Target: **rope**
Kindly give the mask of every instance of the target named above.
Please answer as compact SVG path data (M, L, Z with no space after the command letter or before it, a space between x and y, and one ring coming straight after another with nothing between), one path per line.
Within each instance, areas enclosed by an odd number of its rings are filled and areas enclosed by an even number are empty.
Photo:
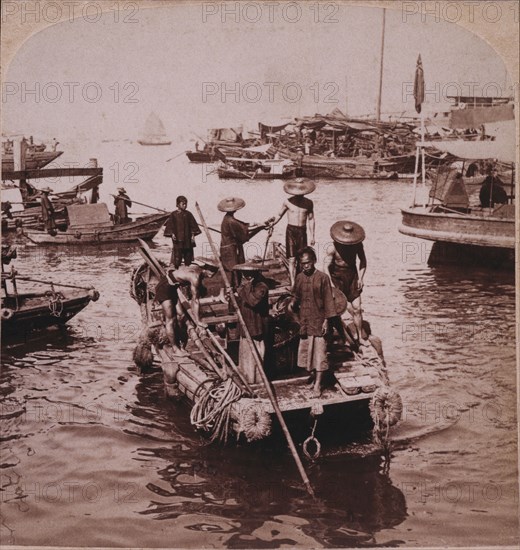
M204 382L200 384L195 393L194 397L195 403L190 414L190 421L196 428L211 432L210 442L216 440L226 443L231 429L231 419L230 415L232 402L233 403L242 397L242 393L240 389L231 378L223 382L218 379L206 380L205 382L211 381L212 385L207 388L203 387ZM198 398L199 389L201 390Z
M321 452L321 445L317 438L314 436L316 427L317 425L318 417L316 417L314 423L311 434L303 443L303 452L306 457L310 460L316 460L320 456ZM312 442L315 446L315 451L313 452L309 451L309 446Z
M50 291L46 293L49 297L49 308L52 315L56 317L60 317L63 311L63 296L61 293L57 293Z

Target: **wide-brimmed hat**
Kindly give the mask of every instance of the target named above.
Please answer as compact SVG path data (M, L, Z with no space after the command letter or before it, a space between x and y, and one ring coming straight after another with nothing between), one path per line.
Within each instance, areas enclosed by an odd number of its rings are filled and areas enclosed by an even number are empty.
M348 302L346 296L341 290L336 287L332 287L332 292L334 300L336 315L341 316L347 309Z
M52 189L48 187L45 187L40 190L40 191L44 193L53 193L53 190Z
M226 212L233 212L239 210L245 206L245 202L243 199L236 197L230 197L223 199L218 203L217 207L219 211Z
M219 268L218 265L217 261L213 259L201 257L198 257L194 259L192 263L202 268L207 269L214 272L217 272Z
M365 231L359 224L350 221L342 220L333 224L330 230L330 235L335 242L342 244L357 244L361 242L365 239Z
M304 195L312 193L315 190L316 186L313 181L307 180L302 180L298 181L292 181L284 183L284 190L287 194L294 195Z

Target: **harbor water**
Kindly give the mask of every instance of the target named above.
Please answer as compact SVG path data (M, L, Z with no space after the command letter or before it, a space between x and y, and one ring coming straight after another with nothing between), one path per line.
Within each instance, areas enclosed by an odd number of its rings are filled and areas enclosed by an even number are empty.
M315 206L317 251L321 263L331 224L341 218L356 221L365 227L368 264L363 295L364 315L383 342L392 387L401 394L404 406L403 419L392 431L392 453L388 463L368 444L327 447L318 461L305 464L317 498L307 496L287 448L281 446L211 445L190 426L188 408L165 397L160 370L143 375L132 365L132 353L140 327L139 308L129 295L131 272L141 261L135 245L125 244L102 247L36 247L18 239L17 270L23 275L81 285L94 285L101 295L69 323L67 330L53 331L3 347L0 385L2 425L0 539L6 545L274 548L282 547L441 546L519 545L515 337L515 283L513 273L465 266L428 267L427 259L431 244L399 234L400 208L410 204L412 181L319 181L311 197ZM143 147L129 141L96 143L66 143L64 159L86 164L85 150L105 168L101 196L113 210L110 194L123 185L133 200L171 210L177 195L186 195L192 212L197 200L209 224L218 227L222 216L215 204L230 194L244 198L247 204L236 217L253 223L277 214L285 197L282 181L219 180L210 165L189 164L182 152L186 144L163 147ZM247 256L262 254L266 233L262 231L246 249ZM161 232L154 240L156 252L167 260L171 247ZM209 254L209 247L202 236L197 238L197 254ZM284 241L284 220L277 226L272 240ZM71 182L50 182L55 191L69 188ZM147 209L134 205L132 212L143 212ZM19 290L30 288L20 281Z

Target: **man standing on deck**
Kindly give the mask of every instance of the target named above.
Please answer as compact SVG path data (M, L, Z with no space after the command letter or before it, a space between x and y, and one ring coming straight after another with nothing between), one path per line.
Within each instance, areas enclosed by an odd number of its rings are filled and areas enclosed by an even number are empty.
M249 224L236 219L234 216L235 212L245 206L245 200L235 197L229 197L220 201L217 206L218 210L226 213L221 224L221 234L220 255L224 269L232 285L236 287L240 281L240 272L235 272L236 276L234 282L232 275L234 266L245 262L245 258L243 244L263 229L273 220L271 219L263 223Z
M493 208L495 204L507 204L508 200L507 193L503 187L503 183L498 174L496 167L493 167L488 175L483 182L479 194L481 207L486 208Z
M268 321L269 311L268 292L269 288L268 283L262 275L263 270L268 272L268 268L263 266L261 259L257 261L252 261L233 266L234 271L239 271L242 275L242 282L237 293L237 301L246 326L261 359L265 358L265 341L268 331ZM255 359L242 327L240 325L239 360L239 368L249 383L256 383L260 381L260 377L257 371Z
M114 199L115 210L114 219L115 224L124 224L132 222L128 215L128 208L132 208L132 203L124 188L120 187L122 188L118 188L119 193Z
M48 233L52 235L56 230L56 225L54 217L55 213L53 205L49 198L49 193L54 192L48 187L41 189L42 196L40 200L42 211L42 218L44 226Z
M184 356L188 354L177 344L184 339L185 330L181 325L185 317L184 307L179 301L178 288L183 287L190 296L190 311L193 321L198 325L203 327L207 326L200 319L200 299L206 291L202 281L206 277L211 277L219 270L215 262L201 258L196 258L190 266L181 266L177 269L170 269L166 275L160 279L155 289L155 301L161 304L165 322L165 327L174 355L179 356Z
M176 200L177 210L171 213L166 223L164 235L171 237L173 246L170 263L176 269L181 265L182 259L187 267L193 262L195 242L195 236L200 234L201 231L192 213L187 210L187 199L183 196L178 196Z
M367 343L362 331L362 322L361 295L363 287L363 280L366 270L367 262L362 242L365 238L365 231L359 224L348 221L338 221L330 228L330 234L334 242L329 248L324 259L324 270L329 276L332 284L344 293L348 301L347 310L352 316L356 329L358 341L363 344ZM358 274L357 257L360 261Z
M273 227L287 212L288 222L286 233L286 254L289 265L289 271L291 287L294 287L296 275L296 258L299 252L307 246L307 226L308 224L311 237L310 242L311 247L315 244L315 229L314 206L312 201L304 196L311 193L315 190L315 185L312 181L304 180L300 181L296 180L295 182L287 182L284 186L284 190L287 194L293 195L284 202L281 210L272 223Z
M321 395L323 373L328 369L325 334L328 328L328 320L337 315L330 281L326 274L315 268L316 254L312 248L306 247L299 254L299 258L302 272L297 275L294 288L294 297L290 308L294 311L299 310L300 338L298 353L298 366L306 369L310 372L315 371L314 398Z

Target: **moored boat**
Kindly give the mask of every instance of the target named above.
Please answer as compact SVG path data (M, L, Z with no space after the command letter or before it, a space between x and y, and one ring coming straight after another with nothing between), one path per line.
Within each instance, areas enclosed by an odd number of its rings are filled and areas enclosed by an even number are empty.
M6 256L8 247L2 246L2 286L3 294L1 300L1 325L3 341L9 341L13 339L24 339L33 331L50 327L63 325L88 305L90 301L95 301L99 298L99 294L93 287L87 288L53 282L41 281L28 277L18 275L16 271L4 272L3 266L8 264L15 255ZM43 283L50 287L44 291L18 292L18 285L20 281ZM12 289L8 291L8 282ZM61 290L56 290L56 285Z
M169 213L152 214L139 218L135 221L123 224L114 224L111 218L106 203L71 205L67 207L68 223L66 230L49 232L28 229L24 231L24 235L35 244L59 244L67 245L112 243L117 242L135 241L140 238L146 240L154 237L169 215Z
M290 178L295 176L295 167L291 160L285 159L259 159L226 157L226 162L218 166L217 171L220 179L242 179L247 178L252 179L283 179Z

